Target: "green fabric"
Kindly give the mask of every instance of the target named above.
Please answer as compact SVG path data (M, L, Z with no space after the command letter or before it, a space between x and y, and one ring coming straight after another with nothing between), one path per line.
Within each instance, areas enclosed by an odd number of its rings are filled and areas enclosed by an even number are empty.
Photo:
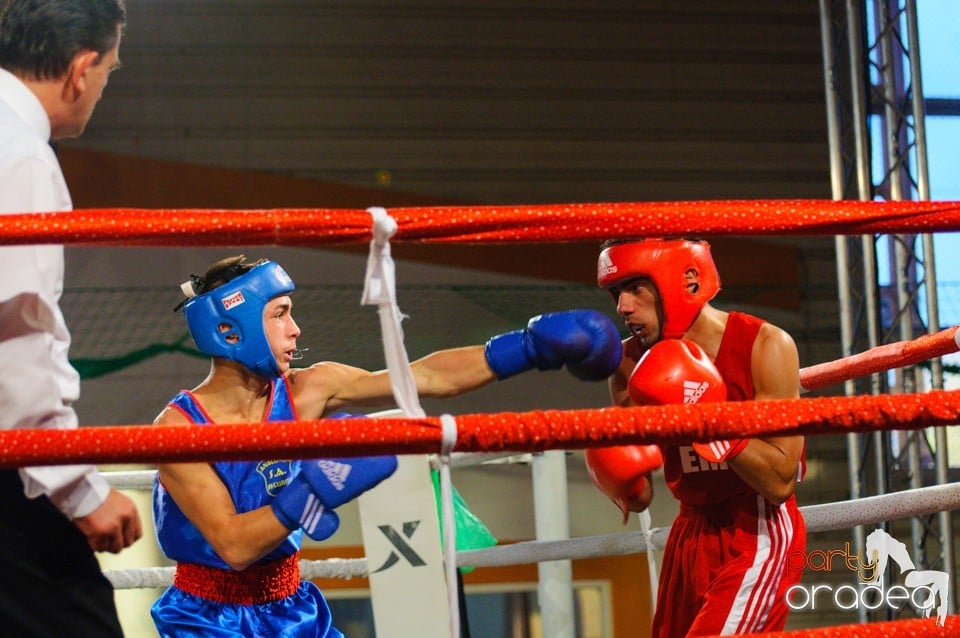
M455 487L451 485L453 498L455 528L456 534L456 547L458 551L466 551L495 546L498 542L483 522L474 514L470 511L467 505ZM439 472L432 470L431 474L438 508L438 512L442 512ZM461 572L468 573L474 569L473 567L460 567ZM443 539L443 521L441 515L440 520L441 543Z
M71 359L71 363L83 379L95 378L119 371L163 353L178 352L201 358L209 357L193 348L182 345L191 335L185 334L172 344L152 344L118 357L106 358L77 358Z

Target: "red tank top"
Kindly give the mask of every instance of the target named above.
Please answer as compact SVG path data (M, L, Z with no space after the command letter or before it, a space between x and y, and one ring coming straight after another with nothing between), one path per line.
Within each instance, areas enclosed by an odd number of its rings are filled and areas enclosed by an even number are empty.
M726 463L715 464L702 459L690 445L662 446L665 480L672 493L682 504L697 506L742 499L757 493L729 468ZM738 312L730 312L716 358L714 362L726 385L728 401L742 401L754 399L751 359L752 348L764 320Z

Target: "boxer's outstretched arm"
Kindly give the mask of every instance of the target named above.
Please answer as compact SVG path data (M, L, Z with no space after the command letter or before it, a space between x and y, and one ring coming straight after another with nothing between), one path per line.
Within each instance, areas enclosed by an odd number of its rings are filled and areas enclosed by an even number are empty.
M553 370L566 366L573 375L586 380L604 380L615 370L621 359L622 349L617 328L607 316L595 310L572 310L536 316L530 320L526 328L495 336L482 346L469 346L438 351L412 362L411 369L420 396L443 398L457 395L528 370ZM393 400L388 370L373 372L334 362L322 362L303 370L295 370L288 376L301 418L313 418L339 410L378 406Z

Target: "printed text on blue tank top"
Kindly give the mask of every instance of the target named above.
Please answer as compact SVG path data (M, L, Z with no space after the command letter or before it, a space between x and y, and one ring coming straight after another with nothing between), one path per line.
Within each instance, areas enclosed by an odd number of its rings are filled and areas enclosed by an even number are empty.
M292 472L291 467L291 461L287 460L268 460L257 463L256 470L264 480L266 491L272 496L276 496L282 488L286 486L290 481Z

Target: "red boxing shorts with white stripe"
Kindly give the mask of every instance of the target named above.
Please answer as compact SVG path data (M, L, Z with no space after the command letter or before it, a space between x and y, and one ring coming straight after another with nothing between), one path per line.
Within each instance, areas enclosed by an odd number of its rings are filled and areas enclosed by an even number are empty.
M695 508L681 506L679 514L673 524L664 554L652 638L679 638L697 636L729 635L782 630L789 610L786 600L787 589L800 582L802 572L792 567L791 555L805 552L805 525L793 497L778 507L759 496L748 499Z

